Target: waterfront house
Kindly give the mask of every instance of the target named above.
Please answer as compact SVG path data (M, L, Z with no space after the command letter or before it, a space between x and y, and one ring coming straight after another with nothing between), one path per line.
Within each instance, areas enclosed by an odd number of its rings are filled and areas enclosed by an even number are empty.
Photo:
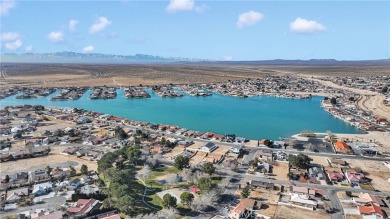
M211 142L209 142L207 143L198 150L202 151L207 152L209 153L212 152L218 148L218 147L215 143Z
M349 154L350 152L350 148L346 143L341 141L337 141L334 145L336 150L336 152L345 154Z

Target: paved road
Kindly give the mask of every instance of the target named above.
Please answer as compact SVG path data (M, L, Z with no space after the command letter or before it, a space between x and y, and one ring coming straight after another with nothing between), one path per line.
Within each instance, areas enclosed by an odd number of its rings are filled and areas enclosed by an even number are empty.
M327 193L329 199L332 204L332 208L336 209L336 212L331 215L331 218L334 219L344 219L343 213L344 214L342 206L340 201L335 191L333 190L328 190Z
M51 210L55 209L59 206L63 205L65 203L66 199L65 197L59 196L54 196L56 197L49 198L44 200L43 203L32 205L31 206L19 207L15 209L11 209L2 211L0 211L0 218L5 217L5 216L28 211L39 209L51 209Z

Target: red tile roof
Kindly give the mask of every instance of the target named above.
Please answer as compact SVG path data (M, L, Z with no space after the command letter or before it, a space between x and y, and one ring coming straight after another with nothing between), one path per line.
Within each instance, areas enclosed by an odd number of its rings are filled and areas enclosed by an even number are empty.
M361 214L367 214L365 215L375 214L379 214L383 216L383 212L380 207L375 204L369 204L371 205L359 206L359 210Z

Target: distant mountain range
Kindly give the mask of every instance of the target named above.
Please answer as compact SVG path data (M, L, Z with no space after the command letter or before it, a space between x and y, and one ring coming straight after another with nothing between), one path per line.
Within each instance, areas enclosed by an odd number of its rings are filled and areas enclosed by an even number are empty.
M22 54L8 53L1 54L1 62L24 63L86 63L95 64L100 63L104 64L115 63L156 63L162 63L185 62L195 62L208 61L203 59L182 58L154 56L142 54L130 55L118 55L95 53L87 53L65 52L59 52L55 53L26 53Z
M141 54L131 55L118 55L95 53L58 52L56 53L26 53L22 54L6 53L0 55L0 63L66 63L89 64L132 64L175 63L185 63L208 64L240 65L275 65L282 66L280 65L293 66L348 66L379 65L390 66L390 59L374 60L344 61L340 61L333 59L322 59L300 60L286 60L280 59L256 61L220 61L191 58L185 58L165 57Z

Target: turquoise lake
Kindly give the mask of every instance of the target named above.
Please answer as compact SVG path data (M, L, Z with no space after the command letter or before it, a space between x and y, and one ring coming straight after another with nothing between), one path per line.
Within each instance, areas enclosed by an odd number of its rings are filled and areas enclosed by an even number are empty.
M46 97L34 99L15 99L15 96L11 96L0 101L0 106L4 106L30 104L38 104L46 106L73 107L81 108L114 115L140 121L146 121L154 123L177 125L184 128L205 132L208 131L221 134L233 134L251 139L256 139L269 138L275 140L293 135L305 130L311 130L317 132L325 132L329 130L335 133L363 133L360 130L342 121L331 116L320 107L320 101L324 98L320 97L316 97L301 100L263 96L244 98L225 96L214 94L208 97L194 97L186 95L180 98L161 98L149 91L151 98L143 99L128 99L124 97L122 90L117 90L117 98L108 100L89 100L89 94L93 91L89 90L78 100L68 101L52 101L49 99L60 91Z

